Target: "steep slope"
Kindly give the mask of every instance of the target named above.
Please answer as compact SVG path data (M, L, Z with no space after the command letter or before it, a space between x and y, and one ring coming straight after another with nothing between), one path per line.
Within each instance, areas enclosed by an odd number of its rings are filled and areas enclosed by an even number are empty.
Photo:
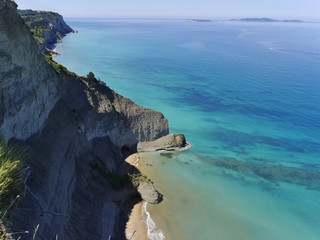
M63 18L60 14L52 12L45 11L23 10L18 10L19 15L23 18L25 22L30 28L31 32L38 43L39 48L41 52L45 54L50 55L52 50L54 49L54 45L62 39L67 33L73 32L72 28L66 24Z
M94 166L98 166L115 179L119 173L125 173L131 168L122 161L126 155L136 151L137 142L154 140L168 134L168 122L161 113L136 105L130 100L119 95L93 78L87 78L70 75L63 71L59 73L46 62L28 28L17 12L15 3L7 0L0 0L0 131L5 140L26 150L26 165L30 168L26 178L27 189L15 212L14 223L14 232L27 231L31 233L21 235L21 239L32 239L32 233L39 224L37 239L69 239L123 239L124 217L130 209L131 199L137 195L136 189L128 183L115 191L109 178L103 178Z

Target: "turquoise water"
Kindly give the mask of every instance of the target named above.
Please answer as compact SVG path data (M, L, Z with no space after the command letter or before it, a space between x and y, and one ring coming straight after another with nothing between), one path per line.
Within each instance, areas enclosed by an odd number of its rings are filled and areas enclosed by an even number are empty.
M320 54L320 23L247 23L222 21L218 23L189 23L184 20L136 19L68 19L68 23L80 33L68 35L56 49L62 54L55 59L79 74L85 75L90 71L119 93L132 99L137 103L161 111L169 120L171 132L184 133L193 146L189 152L170 155L155 154L142 157L141 166L156 182L157 186L165 196L163 203L157 206L147 206L157 225L164 233L167 239L247 239L320 239ZM147 161L152 161L152 168L146 166Z

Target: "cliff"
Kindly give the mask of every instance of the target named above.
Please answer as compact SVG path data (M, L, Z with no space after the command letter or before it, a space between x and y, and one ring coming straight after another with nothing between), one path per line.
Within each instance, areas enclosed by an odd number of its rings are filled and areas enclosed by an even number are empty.
M134 185L120 180L126 173L136 171L122 160L129 154L135 152L139 142L152 141L168 134L168 123L165 117L159 112L137 105L129 99L121 96L97 80L91 75L80 77L61 68L55 68L45 60L27 26L17 12L17 5L12 1L0 0L0 131L4 139L10 144L25 150L24 165L28 167L26 174L26 190L14 213L13 231L18 232L29 231L29 234L22 234L20 239L32 239L33 230L38 226L37 239L72 239L92 240L99 239L124 239L124 221L133 199L139 196Z
M71 27L66 24L63 18L60 14L52 12L46 11L22 10L18 10L19 15L23 18L25 22L30 28L30 30L38 44L40 51L45 54L50 55L51 51L50 50L54 49L54 44L60 41L67 34L74 31Z

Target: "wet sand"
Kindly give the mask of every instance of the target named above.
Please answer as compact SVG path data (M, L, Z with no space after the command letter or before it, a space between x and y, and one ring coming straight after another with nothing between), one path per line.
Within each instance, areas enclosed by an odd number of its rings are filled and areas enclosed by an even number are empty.
M139 202L141 203L136 204L132 210L131 214L130 215L129 220L126 225L126 236L128 240L149 240L147 236L147 229L146 225L143 221L143 219L141 215L142 211L143 202Z
M149 240L147 236L147 227L143 220L142 215L142 210L143 202L139 202L141 203L136 204L132 210L127 223L125 232L126 234L126 238L129 240ZM129 156L126 160L128 163L136 167L137 167L139 158L138 154L134 154Z

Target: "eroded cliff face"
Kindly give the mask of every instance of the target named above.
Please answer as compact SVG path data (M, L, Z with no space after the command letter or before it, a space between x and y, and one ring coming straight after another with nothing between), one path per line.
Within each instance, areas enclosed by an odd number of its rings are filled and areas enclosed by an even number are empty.
M54 45L58 42L67 34L74 31L71 27L66 24L63 18L60 14L52 12L46 11L22 10L18 10L19 15L23 18L25 22L30 28L32 32L35 39L37 40L40 51L45 54L50 55L51 51L50 50L54 49Z
M53 239L57 236L61 239L109 239L124 239L122 230L123 224L122 217L127 213L128 201L137 193L130 184L116 191L107 179L101 177L92 166L97 162L103 165L107 171L116 173L125 172L130 168L123 161L124 156L135 151L139 141L151 141L168 134L168 122L161 113L136 105L130 100L119 95L96 80L71 76L63 72L57 73L44 59L27 27L17 12L15 2L0 0L0 132L7 141L26 149L26 164L29 168L26 183L27 189L15 212L14 223L14 231L33 231L39 223L37 239ZM32 239L32 234L23 234L21 239Z

